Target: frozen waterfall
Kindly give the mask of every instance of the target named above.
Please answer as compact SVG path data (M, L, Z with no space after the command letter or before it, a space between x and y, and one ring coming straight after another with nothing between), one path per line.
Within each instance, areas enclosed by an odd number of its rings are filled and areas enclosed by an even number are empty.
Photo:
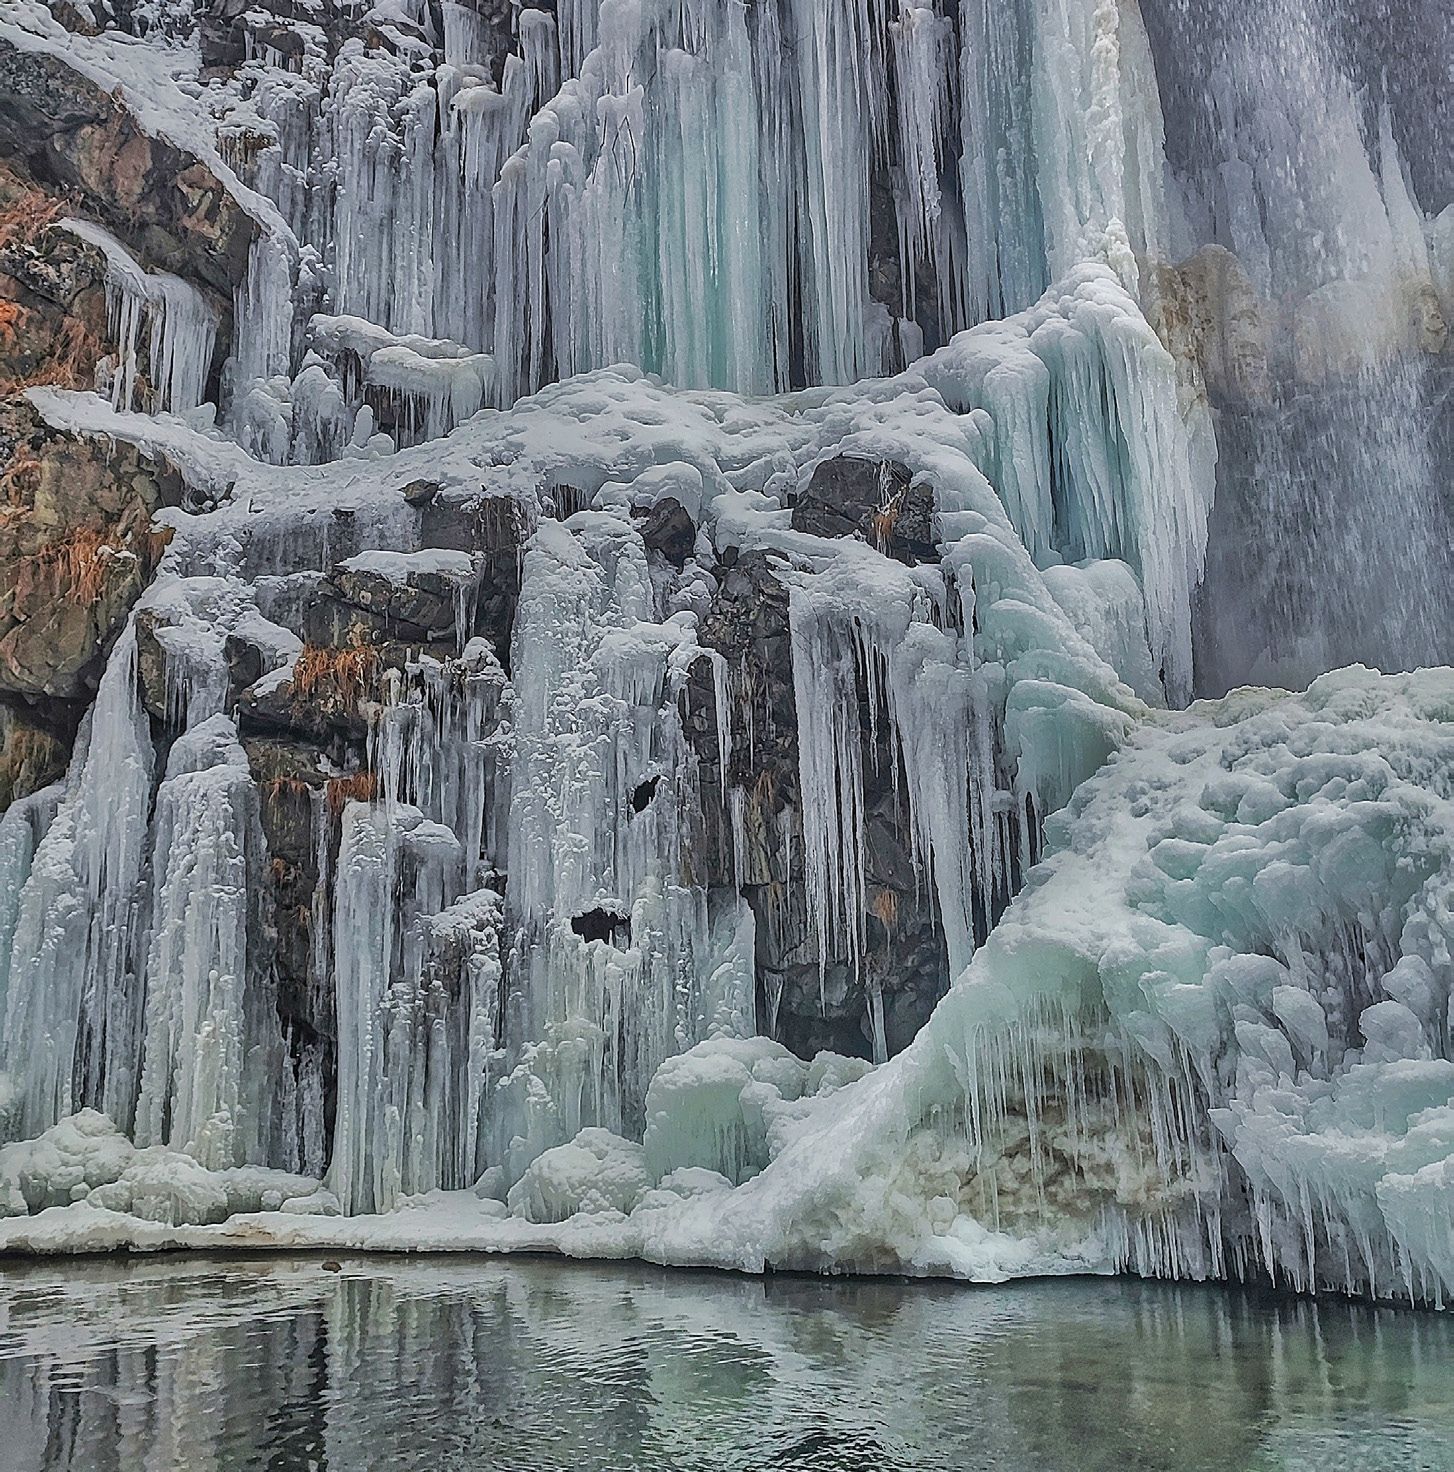
M560 0L555 6L261 6L231 18L180 3L143 35L73 33L38 0L15 0L0 43L73 67L191 164L245 224L222 291L113 212L56 223L96 273L108 333L92 389L29 387L40 439L133 454L156 491L156 558L95 649L99 681L66 771L0 816L0 1248L255 1244L556 1250L728 1267L886 1270L984 1279L1068 1270L1247 1278L1444 1305L1454 1293L1454 767L1449 468L1454 208L1416 103L1374 72L1357 2L1298 0Z

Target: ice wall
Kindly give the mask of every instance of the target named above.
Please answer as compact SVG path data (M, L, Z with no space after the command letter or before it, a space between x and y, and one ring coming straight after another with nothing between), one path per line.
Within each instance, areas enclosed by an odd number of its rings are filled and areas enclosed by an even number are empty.
M333 313L361 318L392 335L449 341L491 363L485 400L505 404L551 379L625 360L682 385L765 391L889 372L965 325L1030 306L1052 279L1087 257L1109 260L1134 290L1141 255L1161 252L1161 119L1149 51L1136 7L1085 0L1020 0L991 27L987 10L853 0L830 8L789 0L754 6L607 0L556 14L525 8L506 37L466 10L453 8L441 36L426 10L406 5L380 27L381 44L348 40L334 50L308 25L295 63L259 51L240 73L246 100L222 135L247 139L258 184L277 201L309 260L293 267L326 293ZM275 384L265 390L298 425L317 409ZM240 373L235 393L277 372Z
M130 441L187 482L160 571L115 647L67 779L0 823L3 1209L19 1213L81 1197L166 1227L209 1227L234 1209L289 1206L258 1232L373 1231L305 1222L450 1203L493 1245L548 1245L749 1267L881 1268L978 1276L1082 1266L1201 1276L1269 1271L1292 1283L1439 1300L1447 1291L1447 788L1444 677L1328 676L1300 698L1254 694L1180 713L1209 667L1192 634L1211 533L1217 597L1235 590L1211 405L1221 408L1223 493L1245 447L1217 376L1236 346L1174 254L1213 241L1236 252L1250 297L1292 304L1265 371L1346 395L1328 450L1330 487L1362 456L1366 485L1326 515L1274 453L1328 425L1293 397L1245 405L1261 497L1271 606L1321 590L1277 637L1315 670L1356 649L1390 666L1443 657L1437 526L1424 400L1451 232L1422 218L1389 109L1368 111L1310 16L1283 0L1270 34L1300 62L1295 78L1250 46L1202 113L1163 126L1167 8L1104 0L891 4L884 0L575 0L501 20L455 5L237 21L245 55L229 77L190 78L185 47L146 73L170 128L192 127L259 227L238 280L229 361L213 380L211 309L93 225L68 225L106 256L116 358L102 396L36 391L31 401L57 432ZM785 975L802 975L861 1057L793 1058L779 1040ZM136 41L49 37L112 76ZM888 996L901 943L928 995Z
M10 1083L10 1131L14 1138L28 1138L84 1104L107 1108L126 1127L134 1116L142 1024L142 1004L132 943L134 914L139 901L155 757L136 689L136 637L130 627L113 652L54 815L25 863L21 849L11 878L20 880L10 941L9 977L0 1065Z
M1243 321L1261 362L1258 380L1221 388L1223 471L1209 580L1199 627L1203 690L1215 694L1243 681L1301 686L1322 670L1358 660L1391 670L1447 661L1454 634L1447 549L1451 541L1448 444L1440 407L1448 392L1449 296L1438 280L1435 217L1450 204L1425 127L1441 104L1417 87L1418 65L1389 66L1391 48L1440 50L1449 21L1441 6L1410 5L1381 20L1360 4L1281 0L1204 4L1159 0L1146 6L1167 114L1174 256L1183 257L1212 242L1233 252L1255 305ZM1247 314L1245 306L1213 301L1210 310Z

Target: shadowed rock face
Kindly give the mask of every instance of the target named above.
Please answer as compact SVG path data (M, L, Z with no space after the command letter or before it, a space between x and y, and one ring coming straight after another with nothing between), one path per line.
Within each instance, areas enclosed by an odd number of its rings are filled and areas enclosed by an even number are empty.
M906 564L938 560L933 524L934 502L932 488L914 479L906 467L896 462L842 454L819 465L792 508L792 529L830 537L854 536Z
M14 173L63 203L66 212L96 220L116 235L148 270L163 267L211 292L219 309L230 315L233 290L245 272L247 253L258 229L203 161L144 131L120 103L82 76L51 57L21 51L0 39L0 155Z
M205 294L219 322L213 373L230 351L232 301L258 228L204 161L144 131L120 101L62 62L0 42L0 396L0 459L0 807L58 776L110 648L152 572L166 542L150 531L156 510L181 503L185 490L178 472L125 445L71 438L48 428L21 395L28 387L90 388L110 344L105 259L99 251L57 225L67 217L101 223L148 270L165 269L189 281ZM86 30L84 15L62 11L61 22ZM148 347L143 333L139 365L145 381Z
M129 446L66 437L48 428L25 400L15 398L0 405L0 451L4 456L5 511L0 520L0 670L0 691L33 698L85 699L94 691L104 659L137 596L152 576L166 539L152 531L152 517L160 507L180 504L184 487L178 472Z
M152 517L160 507L179 504L184 489L178 472L123 444L69 438L48 428L24 398L0 399L0 807L53 781L62 771L82 715L131 608L151 578L167 539L152 532Z
M759 1019L767 1031L805 1058L822 1049L868 1057L872 1042L865 1024L871 991L882 996L886 1039L892 1051L909 1042L950 982L943 933L924 883L911 862L902 792L882 721L874 724L865 705L861 729L879 731L877 747L863 757L865 812L866 948L858 971L833 956L821 961L806 903L796 711L787 591L767 554L728 549L716 570L717 588L699 631L702 643L721 652L733 673L729 693L733 741L726 786L743 790L735 861L756 921ZM910 563L933 557L933 492L897 462L842 456L820 465L793 508L793 528L828 536L857 536ZM723 804L711 666L699 659L683 700L683 720L699 760L704 831L690 845L698 883L733 885L733 817Z

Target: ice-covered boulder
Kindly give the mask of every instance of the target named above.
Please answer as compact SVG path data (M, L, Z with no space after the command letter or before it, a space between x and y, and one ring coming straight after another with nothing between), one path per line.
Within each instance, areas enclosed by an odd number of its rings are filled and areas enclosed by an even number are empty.
M89 1206L171 1226L217 1224L235 1214L268 1210L327 1210L316 1180L281 1171L245 1166L210 1171L189 1153L160 1145L139 1149L104 1115L89 1108L61 1120L36 1138L0 1148L0 1216L17 1216L81 1202Z
M644 1145L647 1165L659 1182L685 1169L705 1169L738 1184L759 1172L778 1153L816 1101L870 1071L867 1061L823 1053L807 1064L770 1038L712 1038L666 1061L658 1068L647 1091Z
M651 1184L642 1147L598 1127L583 1130L571 1141L543 1152L526 1169L523 1176L510 1191L506 1202L512 1214L537 1223L558 1223L578 1214L630 1213Z

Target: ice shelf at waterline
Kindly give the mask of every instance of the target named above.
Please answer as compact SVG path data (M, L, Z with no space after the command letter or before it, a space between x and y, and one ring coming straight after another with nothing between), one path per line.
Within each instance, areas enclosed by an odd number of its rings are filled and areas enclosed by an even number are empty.
M84 363L7 400L25 431L5 483L47 515L66 498L49 452L134 464L156 535L121 548L96 532L95 568L146 567L110 628L101 628L71 757L0 816L0 1251L199 1246L539 1249L747 1269L881 1270L975 1278L1114 1269L1196 1278L1245 1276L1442 1305L1454 1291L1454 673L1325 672L1300 694L1246 689L1206 703L1207 572L1264 537L1279 574L1218 671L1329 665L1401 588L1411 616L1382 622L1379 661L1397 669L1448 658L1432 412L1454 306L1454 214L1422 214L1388 102L1370 111L1303 0L1267 0L1269 44L1293 41L1309 72L1259 111L1272 82L1247 57L1196 145L1166 131L1158 84L1209 58L1158 55L1164 7L1109 0L889 4L882 0L577 0L500 17L460 5L198 11L182 0L121 24L14 0L0 6L0 67L64 68L161 177L185 178L186 217L135 228L84 165L62 212L33 177L20 270L76 270L101 294ZM1365 408L1331 439L1337 486L1364 498L1314 539L1339 583L1279 627L1296 516L1226 523L1228 459L1358 398ZM1272 483L1237 483L1238 507L1300 505L1307 471L1287 445ZM231 264L155 245L226 216ZM1280 141L1318 123L1319 136L1278 169Z

